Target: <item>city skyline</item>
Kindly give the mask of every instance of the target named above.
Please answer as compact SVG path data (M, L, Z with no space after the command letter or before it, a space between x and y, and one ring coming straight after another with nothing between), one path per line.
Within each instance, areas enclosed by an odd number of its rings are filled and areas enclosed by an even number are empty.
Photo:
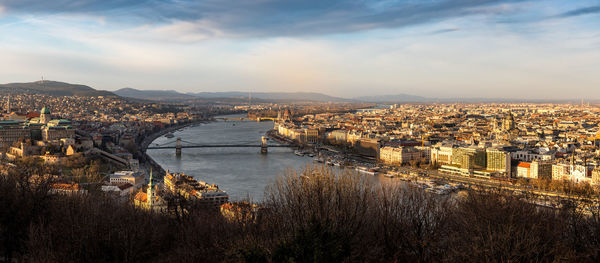
M456 97L557 99L572 98L600 99L600 78L595 74L600 66L600 7L596 1L577 1L566 4L559 1L375 1L252 1L222 3L215 1L79 1L0 1L0 31L3 35L0 79L1 83L34 81L43 76L48 79L85 84L97 89L112 90L128 87L143 90L177 90L181 92L247 91L258 92L318 92L345 98L372 95L405 94L442 98Z

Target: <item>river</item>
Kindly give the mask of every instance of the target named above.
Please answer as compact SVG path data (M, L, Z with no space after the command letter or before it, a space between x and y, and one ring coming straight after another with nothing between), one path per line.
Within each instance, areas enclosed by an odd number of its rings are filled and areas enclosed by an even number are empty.
M250 148L192 148L182 149L182 156L177 159L174 149L147 149L147 154L166 170L174 172L182 172L195 177L198 180L217 185L228 193L233 201L249 198L254 201L262 200L265 187L273 181L277 176L281 175L288 169L300 169L312 162L312 158L306 157L300 157L294 154L294 149L282 147L272 147L268 149L268 154L261 154L259 146ZM162 136L153 141L151 145L169 143L173 145L176 137L181 137L183 144L247 144L259 145L261 136L274 126L272 121L259 122L246 120L219 120L214 122L187 127L174 132L175 138L169 138ZM232 115L226 117L241 117L245 115ZM277 143L270 140L270 144Z

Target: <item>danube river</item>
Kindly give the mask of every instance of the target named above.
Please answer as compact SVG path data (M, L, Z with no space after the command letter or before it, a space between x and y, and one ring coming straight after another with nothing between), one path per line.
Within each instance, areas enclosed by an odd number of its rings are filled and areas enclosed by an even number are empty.
M282 174L288 169L301 169L312 162L312 158L295 156L294 149L282 147L271 147L268 154L260 154L260 147L253 147L249 148L196 148L182 149L182 156L178 159L175 154L175 149L147 149L147 154L166 170L174 172L182 172L193 176L198 180L217 185L222 189L228 192L231 200L240 200L248 197L254 201L262 200L265 187L273 181L277 176ZM185 145L190 143L197 144L246 144L259 145L261 137L267 131L273 127L273 123L269 121L260 122L244 120L219 120L219 121L193 126L174 132L175 137L170 139L163 136L156 139L151 145L170 143L174 144L175 138L180 137ZM234 115L226 117L241 117L245 115ZM269 143L274 144L274 140Z

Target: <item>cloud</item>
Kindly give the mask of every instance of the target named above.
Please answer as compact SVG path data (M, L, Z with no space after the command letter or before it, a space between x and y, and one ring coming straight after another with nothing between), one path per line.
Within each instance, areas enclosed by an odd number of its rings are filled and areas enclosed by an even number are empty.
M7 0L2 3L9 11L19 13L38 13L49 14L80 13L106 16L115 21L127 21L143 24L174 24L185 32L206 31L205 25L211 25L209 35L218 32L229 35L252 37L263 36L319 35L341 33L381 28L394 28L419 24L451 18L485 13L496 14L504 12L502 7L508 3L521 1L515 0L444 0L422 1L400 1L378 0L371 1L357 0L286 0L282 1L264 0L206 0L202 1L184 0L61 0L48 1L27 0Z
M430 34L440 34L453 32L461 30L458 28L444 28L446 29L441 29L430 32Z
M583 15L598 13L600 13L600 6L593 6L589 7L581 8L569 11L558 15L557 17L571 17Z
M44 13L67 12L100 12L110 10L140 6L146 5L157 1L151 0L54 0L50 1L28 0L3 0L2 3L8 10L20 12L37 12Z

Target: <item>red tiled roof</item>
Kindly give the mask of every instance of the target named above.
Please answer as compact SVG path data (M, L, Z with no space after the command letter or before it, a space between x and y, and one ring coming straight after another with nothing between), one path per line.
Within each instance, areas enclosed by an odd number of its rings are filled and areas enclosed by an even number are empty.
M147 202L147 194L142 192L138 192L135 196L135 198L134 199L141 202Z
M37 112L31 112L27 114L26 117L28 119L34 118L36 117L40 117L40 114Z

